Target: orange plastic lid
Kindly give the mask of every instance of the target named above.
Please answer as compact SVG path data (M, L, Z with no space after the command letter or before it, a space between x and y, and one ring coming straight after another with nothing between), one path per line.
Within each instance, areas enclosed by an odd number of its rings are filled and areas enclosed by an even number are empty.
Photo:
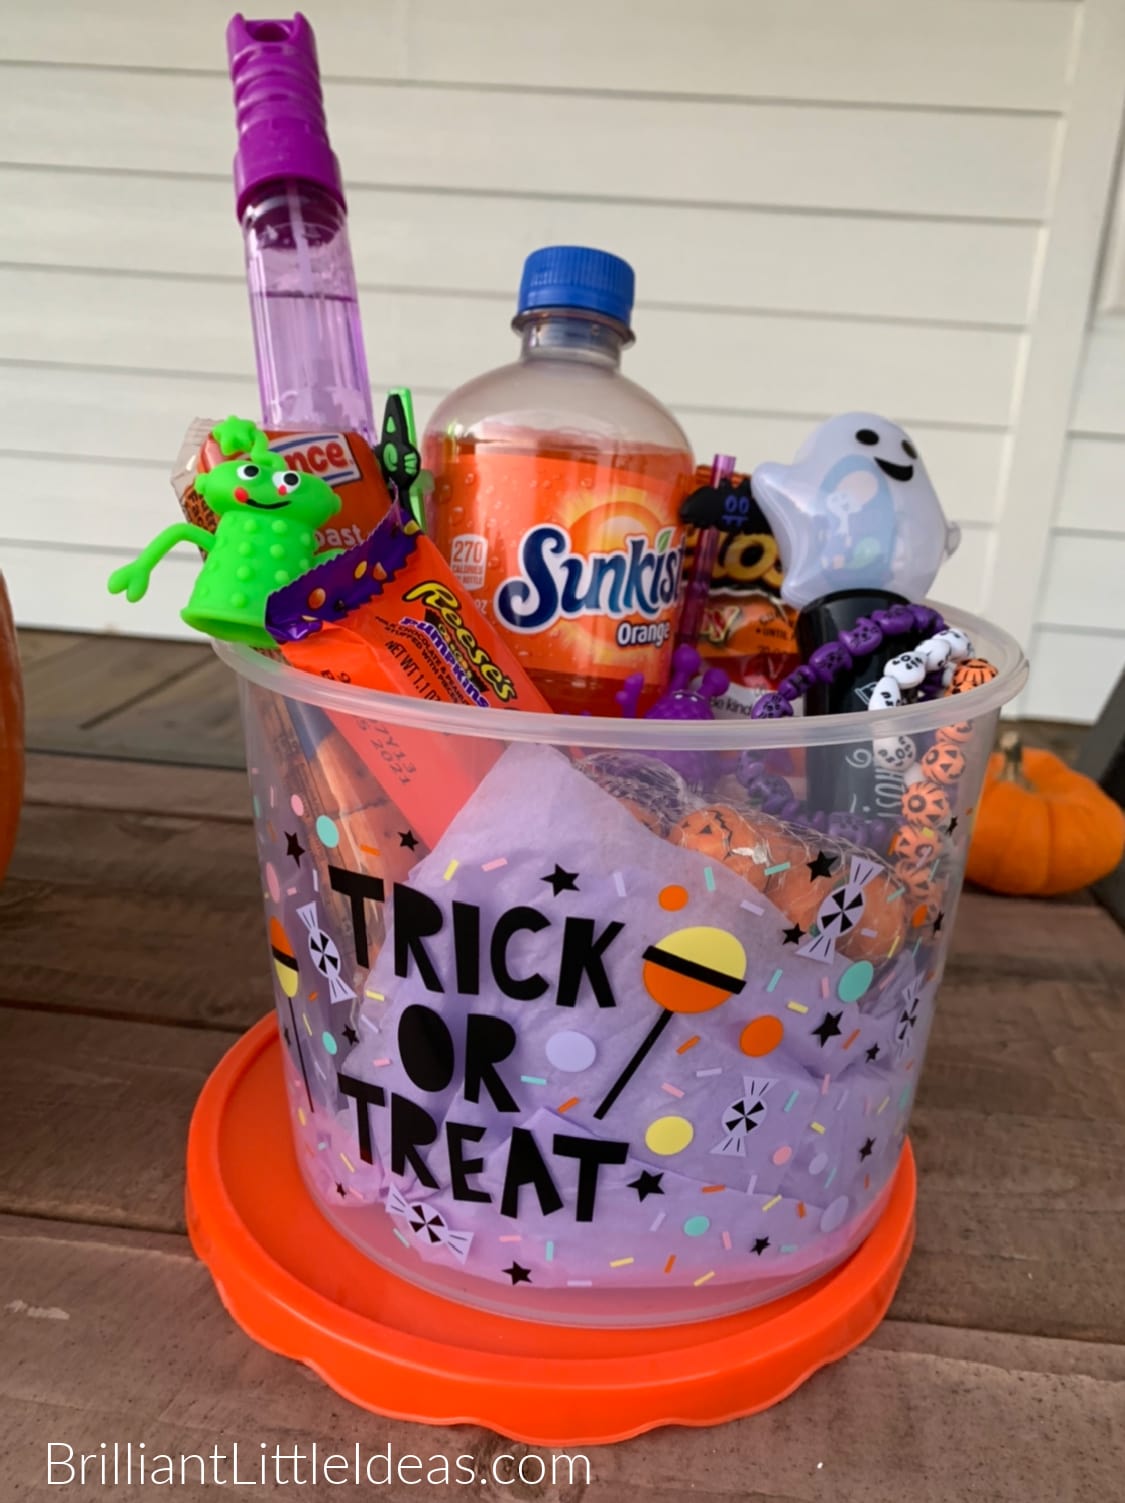
M568 1446L614 1442L663 1424L711 1425L761 1410L786 1397L815 1371L858 1346L878 1324L892 1299L913 1242L916 1180L910 1144L904 1147L885 1212L861 1248L839 1268L798 1292L749 1311L701 1323L621 1329L552 1326L485 1313L418 1288L370 1261L321 1215L301 1179L291 1138L275 1018L260 1022L228 1052L205 1085L192 1118L187 1159L187 1215L190 1237L234 1320L261 1345L307 1364L344 1397L381 1415L435 1424L475 1423L531 1445Z

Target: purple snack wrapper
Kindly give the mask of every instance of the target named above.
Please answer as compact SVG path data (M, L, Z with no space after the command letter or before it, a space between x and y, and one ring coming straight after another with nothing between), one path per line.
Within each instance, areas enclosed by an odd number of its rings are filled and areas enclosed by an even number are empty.
M316 632L327 622L338 622L383 592L384 587L415 553L421 534L416 524L395 507L362 542L314 567L292 583L271 594L266 604L266 629L280 643L299 641Z

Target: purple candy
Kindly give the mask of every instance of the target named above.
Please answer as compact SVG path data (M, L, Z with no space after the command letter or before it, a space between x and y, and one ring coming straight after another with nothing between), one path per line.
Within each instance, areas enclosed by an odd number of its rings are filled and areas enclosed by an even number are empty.
M792 790L787 780L780 775L767 773L754 780L747 790L753 797L769 802L781 804L789 801L792 796Z
M860 616L851 628L841 631L839 639L853 656L864 656L876 650L883 642L883 631L874 621Z
M739 757L736 776L743 786L748 788L752 782L763 774L766 770L766 764L759 758L749 752L742 752Z
M751 718L755 719L774 718L784 718L794 714L791 704L778 693L774 692L763 695L753 705L751 711Z
M845 672L852 667L852 656L841 642L837 641L824 644L813 651L809 658L807 666L816 674L818 681L826 684L830 683L838 673Z
M940 628L939 624L941 619L936 612L926 605L914 604L910 606L915 630L924 636L932 635Z
M847 841L858 846L864 844L867 828L867 821L862 815L852 813L839 812L830 814L828 818L828 833L835 838Z
M885 629L892 635L902 635L913 631L915 627L913 607L904 603L895 603L889 607L886 613L888 623Z

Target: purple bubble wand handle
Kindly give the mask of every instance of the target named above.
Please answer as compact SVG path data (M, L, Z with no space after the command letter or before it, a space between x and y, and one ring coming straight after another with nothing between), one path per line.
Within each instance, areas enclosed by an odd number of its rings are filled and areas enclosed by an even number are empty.
M717 527L699 528L691 573L686 587L685 598L676 640L677 644L694 646L698 638L720 546L720 531ZM717 454L713 459L710 482L714 488L729 479L734 471L736 461L733 456Z
M299 12L289 20L249 20L236 14L227 28L227 50L234 93L238 146L234 162L236 210L243 232L263 422L268 427L309 431L327 428L358 431L374 443L376 432L340 170L328 139L314 35L308 22Z

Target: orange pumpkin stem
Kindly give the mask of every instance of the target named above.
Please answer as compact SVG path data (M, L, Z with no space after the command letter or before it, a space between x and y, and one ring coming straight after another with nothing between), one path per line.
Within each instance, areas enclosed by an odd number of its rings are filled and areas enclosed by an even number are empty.
M998 781L1011 782L1024 789L1031 790L1033 786L1023 769L1023 744L1017 731L1007 731L999 739L999 749L1003 756L1004 760L997 777Z

